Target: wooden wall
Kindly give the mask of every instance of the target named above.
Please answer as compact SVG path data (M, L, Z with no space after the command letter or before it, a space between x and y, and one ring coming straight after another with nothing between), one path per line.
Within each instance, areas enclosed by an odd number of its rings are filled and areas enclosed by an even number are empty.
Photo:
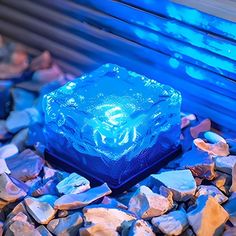
M66 70L77 75L90 71L102 64L108 62L115 63L172 86L181 91L183 96L183 109L210 118L216 123L226 128L236 131L236 65L235 61L236 55L236 23L166 0L159 1L151 0L78 0L71 1L65 0L40 0L36 1L26 0L1 0L0 5L0 32L27 45L40 51L46 49L52 52L58 63Z

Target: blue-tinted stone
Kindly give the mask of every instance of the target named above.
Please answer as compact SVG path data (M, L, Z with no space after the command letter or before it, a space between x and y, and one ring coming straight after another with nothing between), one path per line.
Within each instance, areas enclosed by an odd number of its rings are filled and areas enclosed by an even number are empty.
M180 113L181 97L179 92L168 86L157 82L113 64L106 64L93 72L68 83L45 96L43 102L43 107L45 114L45 136L47 140L47 148L51 153L59 155L90 173L99 177L104 180L115 181L119 182L153 163L157 158L176 148L179 144L180 130Z

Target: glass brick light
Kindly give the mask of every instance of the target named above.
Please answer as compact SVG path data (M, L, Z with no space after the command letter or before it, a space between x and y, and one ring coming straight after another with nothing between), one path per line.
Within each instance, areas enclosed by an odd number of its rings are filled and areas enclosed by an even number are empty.
M81 173L87 176L102 182L107 182L111 187L115 188L122 185L133 178L134 180L139 175L163 159L162 157L168 155L176 150L179 144L180 130L180 116L181 96L179 92L168 86L162 84L119 66L112 64L105 64L96 70L77 79L68 83L45 96L43 102L43 107L45 114L45 123L44 132L47 143L47 152L73 167Z

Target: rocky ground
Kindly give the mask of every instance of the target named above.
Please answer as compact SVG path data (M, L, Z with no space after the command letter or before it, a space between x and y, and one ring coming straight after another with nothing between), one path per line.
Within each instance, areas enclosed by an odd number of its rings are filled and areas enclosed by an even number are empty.
M210 119L203 119L192 114L182 114L181 130L182 128L181 140L183 147L183 153L159 172L150 176L124 193L116 196L110 196L112 192L106 184L91 188L89 180L75 173L69 173L51 166L44 158L43 147L30 131L33 124L37 123L40 119L37 106L43 93L70 80L73 76L64 74L58 66L53 62L50 53L46 52L35 58L31 58L26 49L18 44L8 43L0 36L0 83L3 88L0 93L6 93L6 89L10 91L10 100L0 101L0 106L4 107L1 116L7 115L6 103L11 101L11 113L4 119L0 120L0 235L83 235L105 235L109 236L116 235L140 236L147 235L180 235L189 236L194 235L205 236L218 235L231 236L236 235L236 139L213 129ZM14 81L9 87L6 81Z

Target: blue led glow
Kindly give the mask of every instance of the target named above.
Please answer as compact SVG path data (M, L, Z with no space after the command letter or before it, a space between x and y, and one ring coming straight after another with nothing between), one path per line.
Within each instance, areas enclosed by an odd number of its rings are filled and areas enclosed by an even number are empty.
M62 155L87 168L91 168L91 160L96 161L98 168L94 171L101 175L101 172L115 178L122 176L124 171L128 173L130 169L139 169L149 163L154 158L175 148L179 144L179 140L180 128L179 130L181 97L179 92L166 85L161 84L157 82L113 64L107 64L87 75L85 75L67 84L45 96L43 103L45 115L45 133L46 139L50 140L46 147L52 152ZM130 166L132 161L135 163L138 159L140 161L133 166ZM125 171L122 167L120 170L118 166L124 165ZM109 170L104 171L109 165ZM156 150L154 154L152 150Z

